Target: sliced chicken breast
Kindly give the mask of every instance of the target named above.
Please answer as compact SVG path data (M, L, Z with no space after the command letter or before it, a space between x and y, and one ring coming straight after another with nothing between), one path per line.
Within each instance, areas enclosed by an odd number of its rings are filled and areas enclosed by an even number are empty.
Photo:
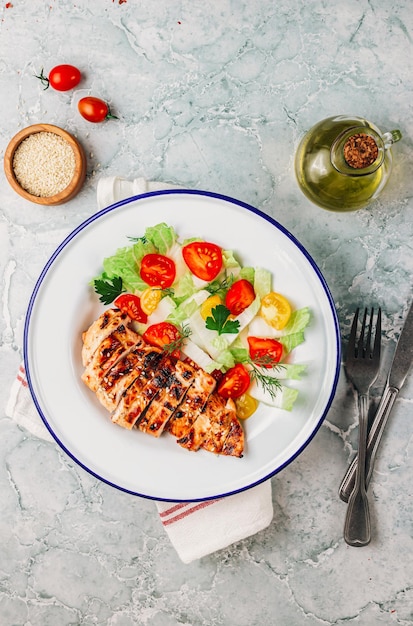
M233 446L235 451L236 437L242 438L242 449L243 447L243 430L239 423L236 413L235 402L231 399L227 399L224 406L217 411L210 414L209 428L201 446L205 450L218 454L222 454L224 447L233 428L234 422L241 427L239 431L234 429L233 440ZM231 446L227 446L228 454L233 455L229 451Z
M123 394L138 377L142 388L152 376L152 372L156 370L163 356L162 351L146 344L142 339L132 350L125 355L108 371L104 375L96 392L97 397L101 403L107 410L111 412L115 410Z
M245 437L243 429L238 419L234 416L231 421L231 426L228 434L225 440L222 448L220 452L223 455L234 456L240 458L243 456L245 445Z
M210 395L213 391L216 385L216 381L212 376L201 369L197 369L194 379L191 386L188 390L183 401L174 413L167 426L167 431L177 438L182 438L189 430L197 418L204 407Z
M121 324L116 331L112 333L108 336L99 344L81 377L84 383L93 391L97 390L105 373L128 351L143 340L138 334Z
M109 309L103 312L98 319L94 321L88 329L82 335L83 344L82 349L82 362L84 367L86 367L101 342L112 333L121 325L126 326L130 324L131 320L128 315L117 309Z
M148 433L156 437L160 436L175 410L180 404L195 378L196 370L193 366L178 359L176 362L171 362L171 369L168 376L167 384L156 396L140 421L138 426L141 431Z
M202 412L189 430L182 438L178 439L178 443L183 447L189 450L196 451L202 448L208 451L218 454L222 453L223 448L231 430L234 420L239 424L236 414L234 402L230 399L226 400L213 393L208 400ZM232 446L236 452L235 441L236 434L243 439L243 431L240 425L240 431L234 433L234 441ZM228 446L226 454L230 454L230 446Z
M146 373L150 378L142 387L142 380L139 376L130 387L123 394L120 401L111 418L113 422L127 429L132 429L142 417L145 411L160 390L166 386L170 377L173 364L169 356L164 356L157 369L148 368Z

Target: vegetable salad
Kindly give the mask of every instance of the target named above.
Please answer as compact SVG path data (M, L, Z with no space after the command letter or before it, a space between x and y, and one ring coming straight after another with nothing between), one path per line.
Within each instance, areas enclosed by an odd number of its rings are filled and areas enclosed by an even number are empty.
M218 395L234 400L239 418L250 417L260 402L286 410L292 410L299 391L287 385L288 380L299 380L305 371L305 365L287 362L291 351L305 340L304 332L310 320L309 307L294 310L287 298L273 289L272 273L263 268L242 266L233 251L221 248L215 243L196 238L180 241L173 227L161 223L147 229L142 237L130 239L130 244L103 260L103 272L91 281L103 304L111 304L128 313L140 333L149 344L160 347L177 357L190 359L216 378Z

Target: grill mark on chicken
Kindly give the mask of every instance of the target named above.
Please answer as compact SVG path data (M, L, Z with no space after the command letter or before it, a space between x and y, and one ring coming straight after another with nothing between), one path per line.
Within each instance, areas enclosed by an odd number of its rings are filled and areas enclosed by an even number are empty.
M122 395L138 377L142 386L152 377L151 373L157 368L163 356L162 350L147 345L142 339L131 351L124 356L104 375L96 392L98 399L105 408L109 411L114 411L120 400Z
M149 376L151 376L147 383L142 386L142 382L139 377L124 393L119 403L112 416L112 421L128 429L132 429L143 416L145 411L148 407L159 391L167 385L170 374L170 367L171 360L169 356L165 356L161 361L158 368L152 371L148 369Z
M128 326L130 324L131 320L128 315L117 309L109 309L102 313L99 317L82 335L83 342L82 353L82 362L84 367L86 367L99 345L105 339L111 334L116 331L120 325Z
M178 443L183 447L189 450L196 451L202 448L215 453L220 453L230 429L233 418L237 419L236 415L234 402L230 399L226 401L219 396L214 394L208 400L205 406L192 426L182 438L178 439Z
M216 380L202 369L197 369L194 380L183 401L174 413L167 425L167 429L170 434L178 438L182 438L189 430L197 418L204 407L210 395L216 386Z
M234 401L229 398L226 403L225 407L218 420L214 420L210 421L210 429L202 444L202 448L208 451L215 453L234 456L241 456L244 448L244 432L240 424L236 415L236 409Z
M104 375L121 357L126 351L130 350L138 343L142 341L139 335L122 324L99 344L92 357L82 376L83 382L93 391L97 390Z
M241 425L235 416L231 421L231 427L222 447L221 454L231 456L235 456L239 458L243 457L244 445L244 432Z
M156 437L160 436L173 413L181 402L193 382L196 371L194 367L179 360L175 362L171 361L171 365L166 386L157 395L152 402L139 424L139 429Z

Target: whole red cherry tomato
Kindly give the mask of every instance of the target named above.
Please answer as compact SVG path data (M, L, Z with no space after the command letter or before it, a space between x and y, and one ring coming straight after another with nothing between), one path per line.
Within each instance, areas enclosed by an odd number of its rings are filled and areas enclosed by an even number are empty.
M41 75L35 77L39 78L46 89L50 86L56 90L61 91L67 91L77 86L81 79L81 74L78 68L68 64L64 64L53 67L47 78L43 73L43 67L40 74Z
M148 318L147 314L143 311L140 304L140 300L139 296L132 294L127 293L119 296L115 299L114 304L120 310L128 315L131 319L139 322L146 323Z
M117 117L111 114L108 104L99 98L88 96L79 100L78 105L78 109L83 118L92 123L99 123L107 119L118 119Z

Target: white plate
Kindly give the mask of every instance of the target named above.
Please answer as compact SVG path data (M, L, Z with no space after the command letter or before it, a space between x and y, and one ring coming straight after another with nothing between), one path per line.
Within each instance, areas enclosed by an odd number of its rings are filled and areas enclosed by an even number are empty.
M340 352L340 335L335 309L327 286L316 264L296 239L278 223L253 207L227 197L207 192L180 190L144 194L115 204L95 214L72 232L57 249L40 275L30 301L25 325L24 344L25 364L30 390L39 413L50 433L71 458L93 475L119 489L148 498L178 501L201 500L230 494L250 488L278 472L297 457L310 441L323 421L334 395L339 374ZM235 251L244 265L260 266L272 271L274 288L285 295L296 309L308 305L312 312L312 322L306 332L306 341L293 351L294 361L308 364L308 372L302 380L294 382L301 392L292 413L261 405L256 413L244 423L246 434L246 450L243 458L222 457L203 451L192 453L180 447L172 436L165 434L156 439L137 430L129 431L114 425L91 391L81 381L81 334L104 309L90 285L91 279L102 271L102 260L130 242L127 236L141 236L146 228L164 221L174 227L180 238L199 236Z

